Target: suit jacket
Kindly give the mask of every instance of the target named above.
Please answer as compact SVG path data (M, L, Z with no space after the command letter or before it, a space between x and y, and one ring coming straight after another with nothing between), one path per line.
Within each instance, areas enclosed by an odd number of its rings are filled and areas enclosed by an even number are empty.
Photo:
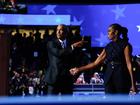
M48 58L49 62L48 67L46 70L45 76L45 80L48 84L52 84L56 83L56 82L58 79L63 77L63 79L70 79L73 77L70 74L69 70L73 67L73 59L74 61L73 52L71 47L71 43L67 40L67 43L66 48L62 48L61 44L58 39L54 39L54 40L49 41L47 45L48 54ZM68 81L69 83L69 80Z

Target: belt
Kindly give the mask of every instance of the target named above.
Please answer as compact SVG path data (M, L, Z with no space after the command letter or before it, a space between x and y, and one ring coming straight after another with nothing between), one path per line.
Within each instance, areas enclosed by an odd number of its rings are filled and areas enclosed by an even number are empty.
M111 61L110 64L112 65L114 65L117 64L115 65L122 64L121 62Z

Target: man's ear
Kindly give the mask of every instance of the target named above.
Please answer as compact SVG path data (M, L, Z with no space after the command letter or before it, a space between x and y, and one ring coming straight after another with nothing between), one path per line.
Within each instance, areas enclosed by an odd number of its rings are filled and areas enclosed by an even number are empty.
M115 30L115 35L118 35L118 30Z

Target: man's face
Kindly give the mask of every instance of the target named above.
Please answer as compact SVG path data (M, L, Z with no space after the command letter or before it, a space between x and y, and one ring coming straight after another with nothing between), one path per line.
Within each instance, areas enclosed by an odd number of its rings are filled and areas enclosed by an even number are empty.
M65 26L61 25L58 25L57 27L56 34L57 38L63 40L65 39L66 35L66 33Z

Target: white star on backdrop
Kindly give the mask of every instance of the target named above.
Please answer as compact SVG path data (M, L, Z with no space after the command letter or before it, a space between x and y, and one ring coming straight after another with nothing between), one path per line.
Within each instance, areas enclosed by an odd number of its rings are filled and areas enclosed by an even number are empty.
M43 8L41 9L46 11L46 14L52 14L50 13L55 14L56 14L54 10L56 7L56 5L48 5Z
M4 15L0 15L0 24L3 24L5 20L6 19L2 16Z
M140 25L135 26L138 28L138 32L140 32Z
M100 36L101 37L94 39L100 43L100 46L102 46L106 45L109 41L108 37L106 36L108 35L104 35L102 31L100 34Z
M113 11L111 12L115 13L115 20L117 20L121 17L125 17L124 13L125 9L126 8L121 8L117 5L115 9L110 11Z
M74 15L73 20L72 22L71 20L71 25L81 25L83 23L84 19L80 20L77 20L77 19Z

